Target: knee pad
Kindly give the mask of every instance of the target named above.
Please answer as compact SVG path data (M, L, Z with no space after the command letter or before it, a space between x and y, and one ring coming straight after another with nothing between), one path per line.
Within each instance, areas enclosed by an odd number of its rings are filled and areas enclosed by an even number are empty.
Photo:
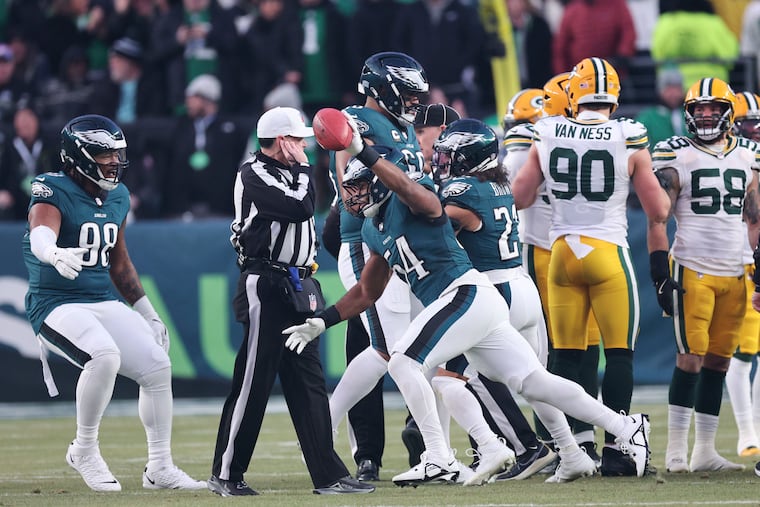
M466 388L466 384L463 380L450 376L440 375L435 377L430 381L434 391L438 396L443 397L448 390L455 390L461 388Z
M90 360L83 365L83 369L102 375L116 377L121 366L121 354L117 351L111 350L107 350L96 353L94 353Z
M397 353L392 355L388 363L388 371L394 381L398 383L404 376L404 372L414 369L421 371L423 371L422 365L416 361L401 353Z
M166 367L144 375L136 379L135 382L143 389L151 391L162 390L167 388L171 388L171 367Z

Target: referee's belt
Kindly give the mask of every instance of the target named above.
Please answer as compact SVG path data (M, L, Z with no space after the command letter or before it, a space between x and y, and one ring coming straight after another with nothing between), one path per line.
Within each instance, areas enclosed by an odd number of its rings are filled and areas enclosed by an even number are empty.
M292 269L296 270L300 279L304 279L310 277L312 274L312 269L310 266L304 267L292 266L268 259L239 256L238 259L238 264L242 272L246 270L257 271L270 271L287 276L290 274L290 270Z

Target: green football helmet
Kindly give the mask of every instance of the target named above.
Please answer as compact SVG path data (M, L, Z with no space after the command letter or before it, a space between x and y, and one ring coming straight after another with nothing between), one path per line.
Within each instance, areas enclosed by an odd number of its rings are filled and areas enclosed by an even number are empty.
M353 156L347 164L342 186L351 195L344 202L346 208L352 215L364 218L371 218L377 215L383 205L392 195L392 191L368 168ZM395 164L405 172L410 170L402 153L396 149L380 145L376 145L372 147L379 153L381 157Z
M124 172L129 164L126 155L127 144L122 130L111 120L101 115L83 115L70 120L61 131L61 158L64 164L72 167L103 190L109 191L114 189L119 183ZM106 152L116 152L118 160L114 176L108 177L103 171L101 165L96 162L95 157Z
M435 182L441 183L455 177L489 170L498 166L498 153L499 145L496 133L487 125L478 119L461 119L451 123L441 134L435 143L432 164Z
M365 62L358 85L358 92L376 100L381 107L404 125L412 125L419 105L423 103L429 89L429 85L423 68L415 59L403 53L395 52L381 52L369 57ZM416 96L420 100L408 107L407 103Z

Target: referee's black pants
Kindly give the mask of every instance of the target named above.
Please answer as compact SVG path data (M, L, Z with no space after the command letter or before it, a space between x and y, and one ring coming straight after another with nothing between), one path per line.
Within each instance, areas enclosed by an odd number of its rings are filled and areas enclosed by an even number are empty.
M343 462L334 450L328 400L317 340L310 342L300 355L284 347L285 337L281 330L303 321L283 301L278 286L284 275L269 270L258 272L247 271L241 274L233 306L237 320L243 323L245 334L235 362L231 391L225 402L218 431L212 473L220 479L240 481L247 470L259 435L266 405L278 373L281 385L314 487L326 486L349 474Z

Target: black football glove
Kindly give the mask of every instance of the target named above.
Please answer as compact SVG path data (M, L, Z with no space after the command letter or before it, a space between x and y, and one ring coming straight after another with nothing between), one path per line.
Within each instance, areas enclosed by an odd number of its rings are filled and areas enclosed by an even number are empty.
M650 254L650 273L655 287L658 303L664 312L669 316L673 316L674 291L682 295L685 291L670 275L668 260L668 253L665 251L655 251Z

